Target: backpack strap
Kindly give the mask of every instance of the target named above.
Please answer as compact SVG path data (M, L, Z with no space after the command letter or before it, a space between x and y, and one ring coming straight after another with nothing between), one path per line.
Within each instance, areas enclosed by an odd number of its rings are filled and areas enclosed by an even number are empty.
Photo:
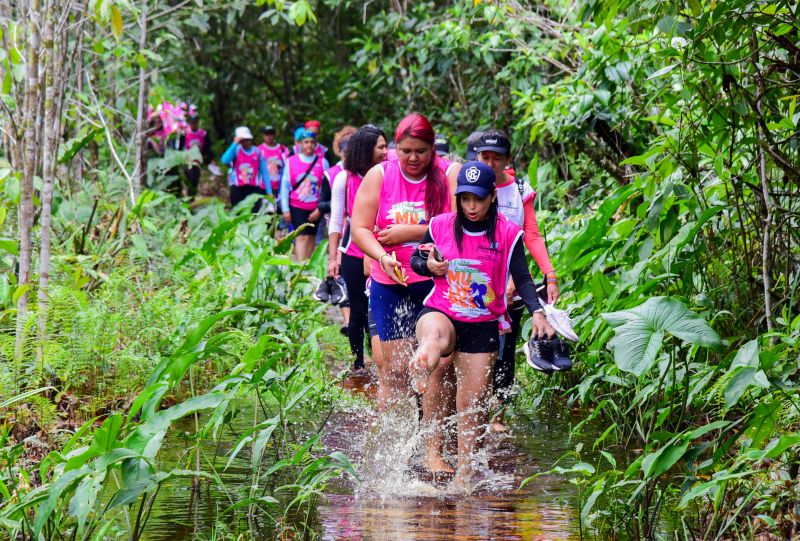
M304 173L292 186L292 191L295 191L306 178L314 167L318 160L319 156L315 154L314 160L313 160L308 168Z

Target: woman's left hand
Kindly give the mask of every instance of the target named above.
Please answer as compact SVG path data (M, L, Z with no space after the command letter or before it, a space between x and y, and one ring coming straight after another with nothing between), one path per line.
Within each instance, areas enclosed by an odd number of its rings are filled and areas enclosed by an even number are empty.
M399 224L391 224L379 231L376 236L377 240L383 245L398 245L409 241L408 234L408 226Z
M436 276L443 276L447 273L449 264L447 260L441 261L437 261L434 255L434 250L430 249L427 261L427 266L430 271Z
M318 221L321 216L321 214L319 210L318 209L314 209L310 214L308 220L313 223Z
M548 300L548 303L554 306L559 297L559 290L557 282L549 281L546 288Z
M531 335L540 339L545 337L552 338L556 332L542 313L537 312L533 314Z

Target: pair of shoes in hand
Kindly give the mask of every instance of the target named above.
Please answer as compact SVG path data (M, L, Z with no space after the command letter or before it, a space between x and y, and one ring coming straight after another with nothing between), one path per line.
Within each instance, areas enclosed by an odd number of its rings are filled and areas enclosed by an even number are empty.
M549 374L558 371L567 371L571 369L573 364L569 354L569 349L566 343L559 339L544 339L532 338L523 345L523 347L528 364L533 368L544 373Z
M316 300L325 303L329 302L334 305L338 305L348 300L347 290L344 281L340 278L335 278L329 277L322 281L313 295Z

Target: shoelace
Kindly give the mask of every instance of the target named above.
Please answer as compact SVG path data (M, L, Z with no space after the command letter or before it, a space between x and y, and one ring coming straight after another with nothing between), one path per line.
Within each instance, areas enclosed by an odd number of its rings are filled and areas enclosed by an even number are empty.
M574 320L571 318L572 308L564 309L557 309L551 304L544 303L543 306L546 316L550 316L560 314L568 320L570 324L574 324Z
M547 355L552 353L552 347L547 341L535 339L531 341L532 347L532 351L531 349L532 356L538 357L548 362Z

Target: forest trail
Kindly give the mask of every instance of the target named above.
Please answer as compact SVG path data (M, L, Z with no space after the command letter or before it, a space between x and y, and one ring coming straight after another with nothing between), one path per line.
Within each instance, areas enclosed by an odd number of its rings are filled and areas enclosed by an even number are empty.
M351 406L334 414L326 425L322 441L327 452L344 452L364 476L361 480L344 477L331 482L308 523L323 540L361 540L378 539L452 541L493 539L512 540L579 540L578 501L575 486L559 475L542 475L517 492L521 481L531 475L547 471L572 445L569 441L570 426L579 419L558 415L549 427L522 414L513 425L512 435L493 435L487 445L492 475L476 492L466 497L447 494L443 482L435 483L417 467L398 466L398 460L384 460L380 471L364 472L364 465L370 432L380 421L371 398L366 404ZM191 490L191 482L187 480L164 488L152 513L148 538L152 540L193 539L219 527L221 503L226 495L212 485L198 492ZM236 493L248 482L248 462L238 459L223 477L227 491ZM382 439L384 456L411 458L417 451L415 443L393 446ZM346 379L341 383L347 392L369 397L373 394L367 379ZM184 444L174 438L164 446L164 460L178 462ZM247 430L245 420L235 430ZM269 532L263 531L264 539L269 539ZM591 442L590 434L581 439Z

